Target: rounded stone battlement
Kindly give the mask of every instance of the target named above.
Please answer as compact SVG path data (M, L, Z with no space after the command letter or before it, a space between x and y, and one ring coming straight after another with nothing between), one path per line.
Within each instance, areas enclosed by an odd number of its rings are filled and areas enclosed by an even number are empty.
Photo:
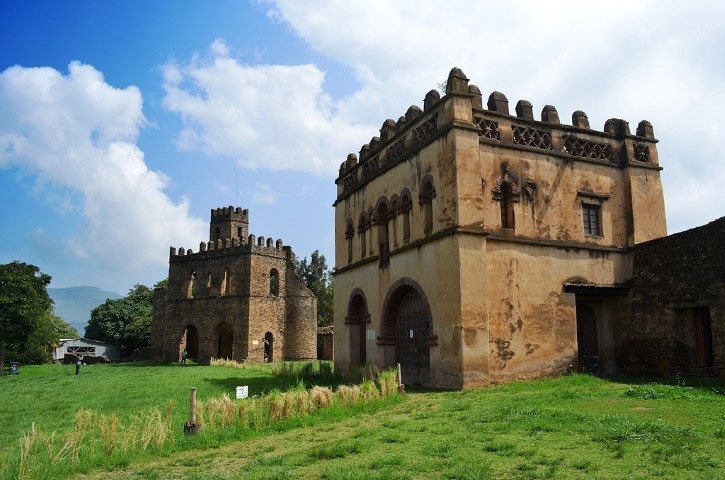
M551 105L544 105L539 119L535 118L533 104L524 98L516 103L514 115L509 112L509 100L502 92L494 91L488 96L484 109L482 92L476 85L472 85L461 69L451 68L442 99L439 90L431 90L425 95L423 109L413 104L399 120L388 119L383 122L378 135L362 146L358 156L351 152L340 166L337 183L341 188L338 192L338 198L343 197L386 170L391 165L402 161L450 130L451 126L478 130L481 142L493 142L509 148L543 150L551 154L582 159L603 160L616 164L647 163L657 166L656 142L651 123L646 120L641 121L633 135L626 121L614 118L607 120L601 131L592 130L586 113L580 110L573 112L571 125L562 124L557 109ZM466 102L470 102L470 111L465 108Z

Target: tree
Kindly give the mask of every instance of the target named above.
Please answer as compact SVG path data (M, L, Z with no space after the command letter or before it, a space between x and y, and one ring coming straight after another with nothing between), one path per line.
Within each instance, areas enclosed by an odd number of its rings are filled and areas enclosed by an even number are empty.
M46 289L51 280L50 276L41 272L37 266L15 261L8 264L0 265L0 376L6 356L24 363L41 363L51 360L50 351L58 342L62 335L73 333L77 334L73 328L53 313L53 303Z
M320 254L317 249L311 254L311 258L308 264L306 256L302 261L297 264L296 270L301 279L305 282L306 286L316 295L318 302L318 326L323 326L332 325L333 321L333 278L327 266L325 256Z
M105 303L95 308L91 313L91 317L85 331L86 338L119 345L122 356L129 356L135 349L150 345L151 325L153 307L152 303L153 291L144 285L136 284L124 298L115 300L108 299Z

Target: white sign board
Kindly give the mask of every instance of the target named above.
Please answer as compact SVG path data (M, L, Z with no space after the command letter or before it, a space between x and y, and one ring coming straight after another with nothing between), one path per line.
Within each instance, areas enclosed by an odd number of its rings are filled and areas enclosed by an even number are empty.
M259 341L258 340L254 340L253 339L252 344L256 346L257 345L259 345Z
M367 340L370 341L374 341L376 338L375 333L377 332L374 330L367 330Z
M247 398L248 396L248 386L237 386L236 389L236 399L240 399Z
M414 338L414 330L410 329L412 330L409 330L409 338L412 339Z

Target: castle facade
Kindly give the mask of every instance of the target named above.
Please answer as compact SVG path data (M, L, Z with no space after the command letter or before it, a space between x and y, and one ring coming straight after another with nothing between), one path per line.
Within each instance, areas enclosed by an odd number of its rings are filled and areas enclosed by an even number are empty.
M397 120L386 120L377 136L342 163L337 177L335 274L335 361L343 371L353 364L372 363L382 367L401 363L404 383L454 388L554 374L571 370L616 371L614 325L628 321L634 245L666 235L665 211L656 141L651 123L642 120L633 133L625 120L609 119L601 132L591 129L585 112L575 111L570 126L561 123L557 110L548 104L535 120L531 103L519 100L512 116L506 96L494 91L485 104L481 92L455 67L450 73L443 98L435 89L426 94L423 109L413 105Z
M152 355L164 361L177 361L184 350L199 363L208 363L212 357L255 362L266 361L316 359L317 302L314 295L296 274L293 250L280 241L248 235L249 211L230 206L211 210L209 242L201 242L197 252L183 248L170 247L168 287L155 290L151 348Z

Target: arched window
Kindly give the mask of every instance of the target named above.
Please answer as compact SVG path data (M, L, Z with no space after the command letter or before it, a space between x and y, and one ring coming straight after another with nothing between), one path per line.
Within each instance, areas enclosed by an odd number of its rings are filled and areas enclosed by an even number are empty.
M375 255L375 236L372 232L372 226L374 222L375 215L375 211L373 207L369 207L367 214L367 225L366 223L367 230L371 230L370 231L367 236L368 243L367 246L369 255Z
M501 196L500 200L501 214L501 222L502 228L509 229L515 229L515 219L513 207L514 207L512 185L506 181L501 184Z
M211 289L212 285L212 273L210 272L208 272L207 277L206 287L207 289Z
M363 258L367 255L367 250L366 245L367 247L366 231L367 225L365 213L363 212L360 217L359 225L358 226L358 230L360 237L360 241L361 257Z
M352 220L348 220L346 225L345 236L347 244L348 264L352 263L353 257L353 246L354 228Z
M380 267L385 267L389 265L389 249L388 226L388 209L385 203L380 203L377 209L376 214L375 222L377 225L377 230L378 238Z
M402 221L403 239L404 244L408 242L410 238L410 217L411 203L410 198L405 192L401 198Z
M187 298L194 298L194 297L196 293L196 274L193 270L188 278L187 285Z
M398 214L400 207L399 201L396 196L393 196L390 203L389 222L389 234L392 238L392 246L397 247L399 243L398 224L399 223Z
M501 174L496 180L492 189L493 199L500 203L501 217L501 228L507 230L512 231L515 227L515 223L514 204L520 202L521 192L516 176L512 173L508 162L503 162L501 166Z
M433 207L432 202L436 195L436 193L431 179L428 179L423 182L419 196L419 200L423 214L424 226L424 235L428 236L432 233L433 227Z
M229 292L229 277L228 268L224 268L223 276L221 284L221 295L223 296L228 294Z
M269 274L270 283L269 286L269 293L274 296L278 296L279 292L279 275L277 269L272 269Z

